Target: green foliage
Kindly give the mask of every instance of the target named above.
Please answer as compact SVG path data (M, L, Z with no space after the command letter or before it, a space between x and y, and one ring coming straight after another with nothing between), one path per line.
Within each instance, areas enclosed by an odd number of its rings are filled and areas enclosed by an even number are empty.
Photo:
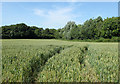
M37 29L39 28L35 29L34 33L35 33L38 38L42 38L42 36L43 28L41 28Z
M111 17L113 18L108 18L104 20L102 30L102 36L105 38L112 38L112 36L116 36L120 35L119 31L120 33L120 28L118 27L119 23L118 25L118 19L119 21L118 17Z
M34 26L30 27L23 23L14 25L6 26L2 26L2 38L5 39L34 39L32 38L37 39L37 38L44 39L51 39L56 37L54 35L56 31L55 29L48 29L48 28L44 30L43 28L39 28Z
M62 30L61 32L63 36L62 38L65 39L69 39L69 40L73 39L76 35L75 34L77 33L75 33L77 26L75 23L76 22L73 22L69 21ZM75 30L75 31L74 32L74 30Z
M59 53L61 49L64 49L62 47L52 46L51 45L52 48L48 50L46 51L48 52L42 52L37 54L37 56L32 57L30 61L29 60L28 64L25 64L27 65L23 67L23 71L22 80L24 82L34 82L36 77L37 77L38 72L42 71L43 67L48 59L57 53Z
M41 43L35 41L35 42L28 40L29 41L23 40L15 40L17 41L10 40L12 41L5 40L7 41L3 41L2 58L3 59L2 62L2 82L8 82L6 81L13 82L22 82L22 81L26 82L30 81L28 82L32 82L34 81L33 77L36 77L37 72L40 70L47 60L49 58L55 54L55 53L59 53L64 47L65 46L48 45L47 46L45 42L42 41ZM48 41L47 45L48 44L49 43Z
M79 35L79 39L83 40L84 39L98 39L100 36L101 32L100 32L102 24L103 21L101 17L99 16L98 18L94 19L90 19L86 21L85 21L83 25L79 27L80 33Z
M110 41L115 41L116 43L116 38L115 40L111 38L118 37L119 37L120 33L120 19L119 19L120 17L117 17L107 18L103 20L102 17L98 16L100 17L98 17L94 19L90 18L90 19L84 22L85 23L81 25L81 24L76 25L75 22L71 21L68 22L63 28L59 29L55 30L57 29L53 29L45 28L47 29L40 28L33 26L30 27L23 23L14 25L7 26L3 26L1 27L2 29L2 35L0 32L0 36L1 34L3 39L57 39L72 40L76 39L80 40L93 41L101 41L105 42L105 41L109 42ZM105 39L100 39L103 38Z
M2 52L2 82L34 82L83 82L117 82L118 80L118 43L106 43L78 42L63 41L57 40L49 40L41 39L43 40L23 39L7 39L9 40L3 39L2 41L3 45ZM115 36L114 39L118 39Z
M87 54L87 59L91 66L94 68L97 75L97 77L100 81L105 82L118 82L118 56L117 51L118 53L118 48L117 48L118 46L113 44L105 43L106 44L102 43L104 44L99 45L91 44L93 45L89 46L89 52Z
M80 82L81 80L80 72L82 67L81 66L83 62L84 58L83 54L82 56L83 51L84 53L86 48L82 47L73 46L71 47L66 49L59 54L57 54L48 60L48 61L44 67L45 68L41 71L43 72L40 72L38 76L38 80L36 81L43 82Z
M86 21L85 21L83 25L79 25L81 24L75 26L72 26L72 29L71 26L72 25L74 24L75 25L75 23L76 22L68 22L66 26L61 30L61 33L63 33L63 38L68 40L77 39L89 41L89 40L94 41L103 41L105 42L114 41L113 39L111 40L112 37L118 37L120 35L119 31L120 32L119 24L118 23L120 22L118 18L119 17L106 18L108 19L103 20L102 17L98 16L100 17L98 17L95 19L90 19ZM102 38L104 39L101 39ZM116 40L115 41L116 43Z

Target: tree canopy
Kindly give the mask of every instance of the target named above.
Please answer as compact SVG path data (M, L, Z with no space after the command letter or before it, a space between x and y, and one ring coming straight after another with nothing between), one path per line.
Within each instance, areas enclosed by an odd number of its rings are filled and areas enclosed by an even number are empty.
M120 25L119 27L120 21L120 17L117 17L107 18L103 20L101 16L98 17L94 19L90 18L90 19L84 22L84 24L78 24L78 25L73 21L69 21L63 28L59 29L52 29L46 28L46 29L35 27L37 26L27 26L26 24L22 23L14 25L4 26L0 27L1 29L2 27L2 33L0 33L1 36L2 34L2 38L5 39L64 39L71 40L76 39L83 40L88 39L92 39L92 40L104 38L105 39L110 39L115 37L119 37L120 33Z

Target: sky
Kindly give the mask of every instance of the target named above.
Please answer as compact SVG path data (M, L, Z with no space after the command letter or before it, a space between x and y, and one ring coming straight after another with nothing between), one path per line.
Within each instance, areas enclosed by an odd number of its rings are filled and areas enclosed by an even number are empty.
M36 26L40 28L53 28L57 29L59 28L63 28L68 21L75 21L76 24L83 24L85 21L90 19L91 18L98 18L96 17L100 16L104 19L108 17L117 17L118 15L118 2L3 2L2 5L2 26L7 25L23 23L27 24L29 26Z

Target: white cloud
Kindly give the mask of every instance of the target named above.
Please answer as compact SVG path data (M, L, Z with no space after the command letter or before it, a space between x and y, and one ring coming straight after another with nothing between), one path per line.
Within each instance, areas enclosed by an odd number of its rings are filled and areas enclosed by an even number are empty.
M74 9L74 7L70 6L69 7L65 7L59 8L58 7L54 9L49 10L35 9L34 10L34 14L42 18L44 18L44 20L42 22L43 25L47 25L47 27L54 27L63 26L67 23L66 22L73 20L75 20L73 19L77 17L77 14L72 13Z

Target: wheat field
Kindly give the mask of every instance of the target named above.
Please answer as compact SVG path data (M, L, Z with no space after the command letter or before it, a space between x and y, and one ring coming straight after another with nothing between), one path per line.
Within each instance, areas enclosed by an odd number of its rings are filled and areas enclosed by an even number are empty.
M105 43L99 42L77 42L67 41L57 40L51 39L53 40L47 39L3 39L2 42L2 82L118 82L118 65L119 67L118 60L118 43L116 42L112 43L103 42Z

